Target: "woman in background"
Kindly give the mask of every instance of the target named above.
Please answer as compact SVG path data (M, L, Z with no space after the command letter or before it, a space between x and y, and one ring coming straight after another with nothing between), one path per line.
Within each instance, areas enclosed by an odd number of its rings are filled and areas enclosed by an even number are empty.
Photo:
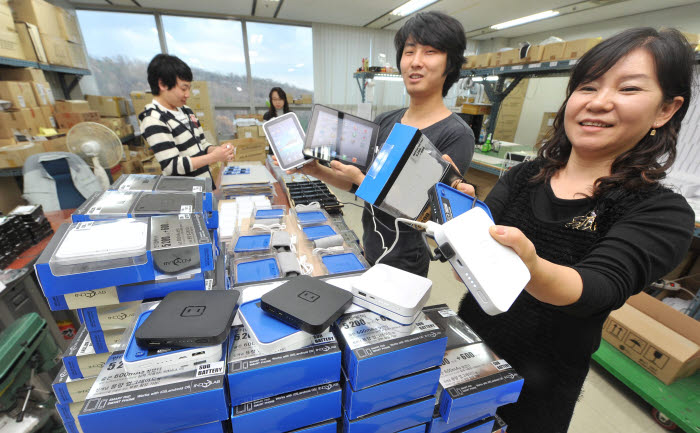
M288 103L287 96L283 89L279 87L275 87L270 90L269 96L269 109L263 116L263 120L267 121L283 114L289 113L290 111Z

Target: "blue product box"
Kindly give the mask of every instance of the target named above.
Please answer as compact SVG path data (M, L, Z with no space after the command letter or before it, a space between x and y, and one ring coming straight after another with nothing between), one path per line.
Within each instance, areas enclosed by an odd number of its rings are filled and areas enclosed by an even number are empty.
M79 402L75 403L64 404L60 403L56 403L56 409L63 422L65 428L67 433L82 433L84 432L80 429L80 425L78 421L78 415L83 406L83 402Z
M324 421L319 423L286 432L289 433L337 433L338 429L338 423L336 419Z
M403 377L355 391L345 379L343 383L343 405L346 417L350 420L375 412L425 397L435 395L437 390L440 371L439 367L432 368Z
M95 351L98 354L111 352L110 347L116 340L116 338L120 338L125 330L126 329L113 329L105 331L88 331L90 340ZM87 327L84 324L83 327Z
M413 427L419 424L430 422L433 411L434 403L434 396L428 396L421 399L399 405L352 420L347 419L347 413L343 418L343 433L392 433Z
M428 426L427 424L421 424L416 426L405 429L398 432L396 433L426 433Z
M343 352L342 366L353 389L358 390L427 369L441 365L447 342L446 334L430 319L420 313L413 325L406 326L401 325L371 311L362 311L342 316L332 328Z
M367 269L368 267L365 262L358 257L355 253L351 252L346 253L322 255L321 260L329 274L336 274L350 272L361 271Z
M371 205L378 207L396 217L402 217L416 220L425 221L429 218L430 206L429 191L438 181L449 185L461 176L451 165L442 159L442 155L418 129L407 125L396 123L368 170L364 179L355 194Z
M435 414L428 431L430 433L444 433L448 432L457 433L497 433L501 431L501 428L495 424L495 417L487 417L477 421L455 426L448 426L440 416Z
M314 211L307 211L297 212L297 219L301 225L319 224L323 223L327 221L326 212L319 210Z
M233 253L252 252L261 252L259 251L269 252L270 248L271 236L268 232L264 234L246 235L242 235L237 238L233 248Z
M424 313L448 334L448 343L441 369L438 407L440 415L450 428L474 422L482 418L495 415L496 409L500 406L517 401L524 381L506 361L499 358L446 304L424 308Z
M205 210L210 211L214 209L212 192L213 186L211 178L198 178L182 176L170 176L143 174L124 174L108 188L108 190L123 191L148 191L171 192L201 192L205 194Z
M314 226L304 227L302 230L308 239L312 241L326 237L332 236L336 234L335 230L329 225L320 225L318 226Z
M179 429L169 432L171 433L224 433L225 431L224 426L222 422L214 422L201 425Z
M335 338L330 331L314 336L315 343L305 347L296 347L282 348L271 354L266 354L259 348L243 326L233 326L229 341L230 349L228 360L228 380L231 406L237 406L243 403L283 394L310 387L340 380L341 362L341 353Z
M281 275L279 265L276 258L272 256L264 256L264 258L256 259L251 258L241 261L237 261L234 263L235 269L235 284L237 285L257 282L279 278Z
M67 369L63 365L52 384L53 391L59 403L67 404L84 401L90 389L94 383L96 377L91 377L79 379L71 379L68 375Z
M214 269L214 257L212 241L200 215L170 215L147 218L123 219L104 221L94 221L61 225L38 259L35 265L36 274L46 297L145 281L152 281L182 273L188 270L195 273ZM126 228L130 235L125 238L124 250L115 249L113 245Z
M121 349L121 340L124 330L118 330L108 331L102 335L103 340L107 345L107 351L98 352L94 346L90 335L86 327L82 326L78 331L71 344L64 354L62 359L68 375L72 379L79 379L96 376L100 371L112 352Z
M278 432L285 432L336 418L340 417L342 412L341 401L341 388L339 382L333 382L253 401L247 402L233 407L231 415L232 430L238 433Z
M125 329L137 316L139 309L140 301L134 301L130 302L96 307L89 307L80 309L78 314L82 316L82 320L90 333L99 332L115 329Z
M84 433L145 433L157 431L169 431L218 422L228 419L229 413L225 389L226 349L220 361L198 365L183 371L179 368L175 374L166 366L161 365L144 372L129 373L124 370L122 361L123 351L119 351L110 356L97 378L78 417L79 421Z
M501 417L498 414L494 416L494 423L492 431L492 433L506 433L507 431L507 425Z

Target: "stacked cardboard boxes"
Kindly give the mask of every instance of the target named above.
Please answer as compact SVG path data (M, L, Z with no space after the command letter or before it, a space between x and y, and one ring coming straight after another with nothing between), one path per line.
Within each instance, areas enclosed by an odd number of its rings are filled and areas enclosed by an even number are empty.
M230 141L234 148L234 161L257 161L264 162L267 154L267 139L258 137L256 138L241 138Z
M216 131L215 119L213 107L210 97L209 86L206 81L194 81L191 83L190 96L186 104L194 111L195 115L201 124L204 130L214 132Z
M81 122L100 122L100 116L98 112L91 109L87 101L83 100L61 100L56 101L55 110L55 118L60 129L69 129Z
M85 97L92 111L98 112L101 118L99 122L114 131L121 139L134 134L134 127L130 124L128 116L132 114L130 106L125 98L114 96L85 95Z
M24 60L29 60L26 56L23 45L20 40L20 36L16 28L9 5L5 1L0 0L0 57L5 57Z
M15 32L22 48L26 56L40 62L46 62L50 64L84 69L88 67L87 58L75 15L73 12L67 11L43 0L11 0L9 4L13 18L17 25ZM34 52L29 51L31 46Z
M521 81L509 94L503 101L499 109L497 122L493 138L503 141L510 142L514 141L515 136L524 102L529 80L526 79Z

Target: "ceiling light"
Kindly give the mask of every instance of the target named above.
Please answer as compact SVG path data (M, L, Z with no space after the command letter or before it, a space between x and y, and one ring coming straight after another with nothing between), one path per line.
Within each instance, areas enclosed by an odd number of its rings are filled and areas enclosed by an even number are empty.
M401 75L395 74L374 74L374 78L375 80L384 81L403 81L403 79Z
M390 14L400 16L406 16L426 7L431 4L436 2L438 0L411 0L393 10Z
M239 93L240 92L243 90L240 86L237 86L236 89Z
M516 19L498 24L490 26L490 28L496 30L500 30L520 25L531 22L545 19L553 17L559 15L559 11L550 10L543 12Z
M492 76L488 76L484 79L487 81L498 81L499 77L496 75L490 75Z
M473 82L481 82L485 79L482 77L478 76L474 76L472 79Z

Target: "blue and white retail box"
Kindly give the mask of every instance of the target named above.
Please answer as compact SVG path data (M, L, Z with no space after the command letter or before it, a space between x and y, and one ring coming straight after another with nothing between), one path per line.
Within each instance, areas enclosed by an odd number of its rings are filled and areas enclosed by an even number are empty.
M461 175L446 161L442 159L442 154L418 128L396 123L368 170L364 179L355 194L370 204L383 210L393 216L425 221L429 218L430 206L428 192L436 183L441 182L450 185L457 179L461 179Z
M341 389L339 382L334 382L315 386L271 397L248 402L233 407L231 415L231 422L234 433L285 432L340 417L342 412Z
M214 269L214 252L211 238L200 215L171 215L146 218L131 218L103 221L92 221L61 225L38 259L35 265L36 274L46 297L139 282L156 280L189 271L193 274Z
M122 336L125 330L118 330L108 331L102 335L106 340L107 345L106 350L99 350L94 346L86 327L82 326L78 331L71 344L63 355L63 363L70 379L80 379L95 376L100 372L104 364L111 354L113 352L122 348Z
M78 310L78 314L82 317L82 321L90 333L118 329L125 329L137 317L139 309L140 301L134 301L130 302L117 304L83 308Z
M243 326L232 327L228 360L228 380L231 406L236 406L248 402L287 393L306 388L331 382L339 382L341 367L341 353L333 334L329 331L314 336L314 343L304 347L282 347L272 353L265 353L256 343Z
M344 416L343 419L343 433L392 433L413 427L420 424L424 424L430 421L432 416L434 404L434 396L428 396L421 399L412 401L377 412L351 420Z
M338 420L333 419L307 426L287 432L288 433L338 433Z
M351 420L375 412L428 396L436 395L440 373L439 366L433 368L355 391L352 388L347 380L343 380L343 404L345 415Z
M214 209L212 195L213 187L211 178L201 178L182 176L171 176L140 174L124 174L107 189L118 191L146 191L169 192L200 192L205 194L205 210L210 211Z
M200 425L189 427L184 428L170 431L170 433L225 433L224 422L213 422Z
M398 432L396 433L426 433L428 426L427 424L421 424L416 426L405 429Z
M64 404L60 403L56 403L56 409L63 422L66 433L84 433L78 421L78 415L83 406L84 402L80 402Z
M123 351L116 352L109 358L97 378L86 399L78 418L84 433L121 433L125 431L132 433L141 433L161 431L169 431L218 422L228 419L229 413L225 390L226 350L224 350L220 361L212 362L173 371L173 367L161 364L147 370L131 373L125 371L122 361Z
M161 215L191 214L200 214L204 219L208 228L212 229L218 227L218 212L204 211L204 194L200 192L161 192L139 191L106 191L95 193L86 200L71 216L72 222L96 221L112 219L146 217Z
M502 430L500 425L496 425L494 417L487 417L462 426L453 427L446 427L444 423L440 423L441 418L437 417L436 419L434 416L432 424L430 424L428 432L431 433L445 432L460 433L500 433Z
M412 325L404 326L371 311L361 311L343 315L332 328L343 352L342 365L349 383L355 391L430 368L441 365L447 342L446 334L430 319L421 313Z
M84 401L95 380L95 376L86 378L76 379L71 379L68 375L66 368L62 366L52 384L53 391L59 403L67 404Z
M522 388L524 380L506 361L498 357L481 339L474 331L470 328L446 305L426 307L423 312L448 334L448 343L441 368L438 410L442 419L450 430L458 426L469 424L485 417L493 416L499 406L516 402Z

